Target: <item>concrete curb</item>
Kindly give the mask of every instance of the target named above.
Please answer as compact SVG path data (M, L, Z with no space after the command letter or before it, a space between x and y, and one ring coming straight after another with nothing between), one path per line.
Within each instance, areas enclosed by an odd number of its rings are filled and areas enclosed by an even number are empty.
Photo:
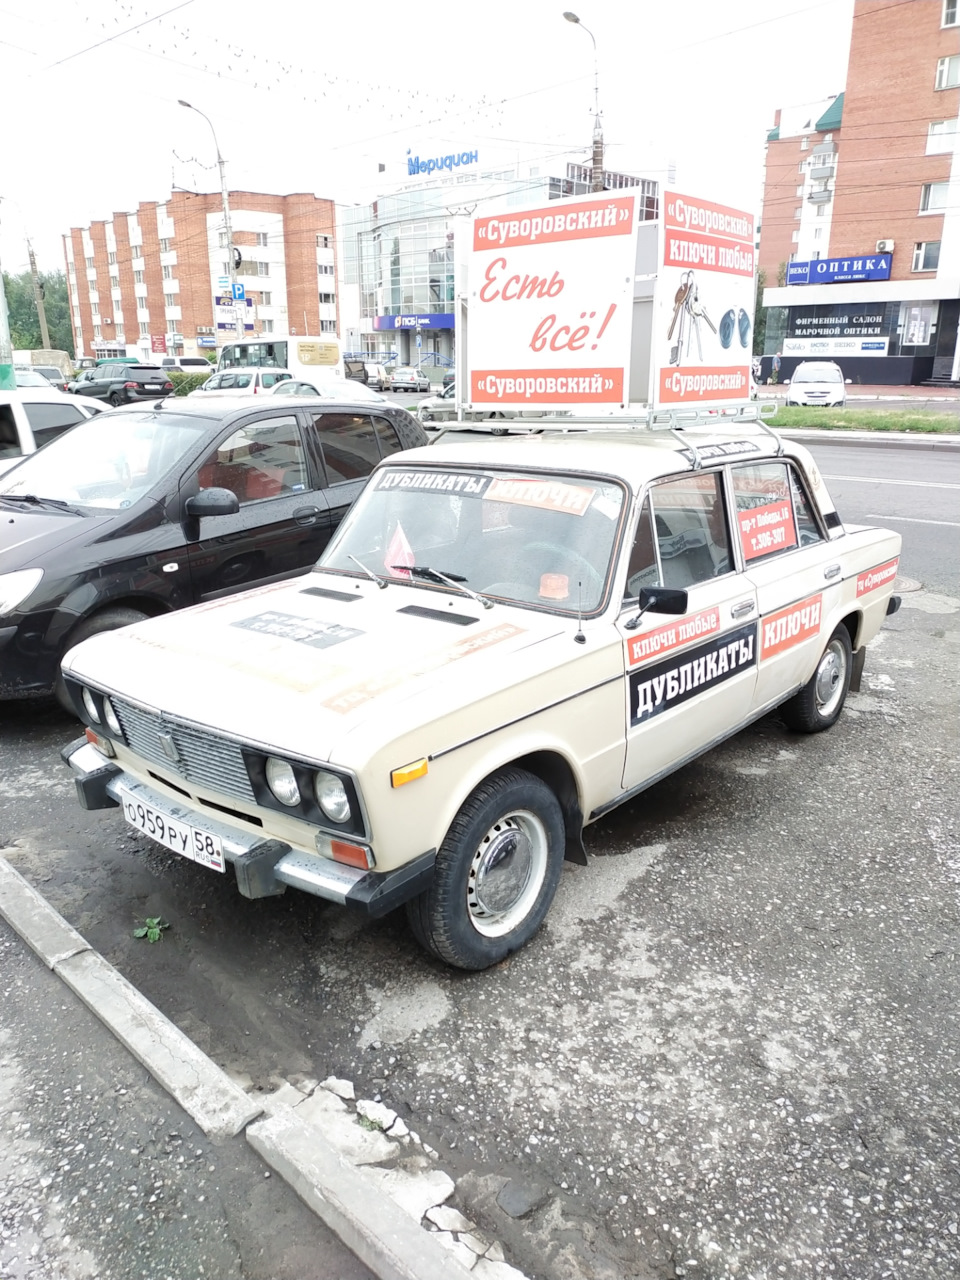
M0 857L0 914L34 951L61 978L210 1137L233 1136L263 1111L257 1104L87 943L6 860Z
M262 1158L291 1185L300 1197L381 1280L468 1280L470 1274L455 1258L387 1195L379 1194L364 1174L341 1157L333 1146L328 1145L317 1127L305 1125L289 1108L282 1108L269 1118L249 1127L246 1138ZM374 1198L378 1231L372 1234L366 1224Z
M381 1280L525 1280L524 1274L505 1262L502 1248L460 1213L444 1205L456 1187L444 1172L427 1166L434 1153L381 1103L360 1101L352 1111L342 1099L355 1097L350 1082L327 1081L329 1087L284 1085L274 1094L254 1100L85 941L1 855L0 858L0 916L121 1042L210 1137L234 1137L244 1130L252 1148ZM329 1139L331 1134L340 1140L339 1148Z
M778 427L775 418L765 420L767 425L773 427L781 436L805 444L844 445L848 446L868 444L876 447L920 449L930 451L960 451L960 435L944 434L879 432L814 429L810 430Z

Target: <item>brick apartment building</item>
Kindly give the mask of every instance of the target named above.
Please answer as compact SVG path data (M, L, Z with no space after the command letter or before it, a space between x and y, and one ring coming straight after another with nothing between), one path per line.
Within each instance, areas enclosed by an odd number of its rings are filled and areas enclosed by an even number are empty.
M148 360L161 352L178 355L202 354L238 332L227 279L231 264L220 195L174 191L166 203L142 202L135 213L114 213L113 218L70 230L64 245L76 353L96 357L123 355ZM335 209L333 201L302 193L283 196L238 191L229 193L233 242L242 257L236 275L247 294L243 323L246 336L293 333L314 335L339 332L334 239Z
M855 0L845 92L825 102L778 112L768 138L758 266L767 274L763 301L768 306L764 374L775 351L783 352L781 379L788 376L799 359L819 358L837 361L853 382L897 384L960 380L960 3L956 0Z

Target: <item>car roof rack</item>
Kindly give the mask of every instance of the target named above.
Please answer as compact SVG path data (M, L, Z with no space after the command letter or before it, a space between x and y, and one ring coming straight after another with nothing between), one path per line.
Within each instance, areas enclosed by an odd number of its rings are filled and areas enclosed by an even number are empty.
M461 418L444 422L431 434L434 444L451 431L473 431L479 434L524 434L598 432L664 432L683 439L681 432L710 430L714 432L751 426L770 436L776 442L778 455L783 452L782 440L766 423L777 414L776 402L759 403L751 401L710 409L702 407L659 408L616 416L544 416L536 418L489 419ZM695 470L701 463L691 440L683 440L684 447L693 450Z

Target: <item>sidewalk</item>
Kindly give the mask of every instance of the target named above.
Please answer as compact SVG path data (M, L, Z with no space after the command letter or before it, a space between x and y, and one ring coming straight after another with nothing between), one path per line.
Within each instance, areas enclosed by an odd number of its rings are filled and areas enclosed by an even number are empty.
M946 409L950 407L948 402L960 402L960 387L900 386L851 384L847 392L847 400L888 400L893 402L906 399L913 400L944 401ZM784 400L786 395L786 387L781 384L774 385L766 384L759 389L759 400Z

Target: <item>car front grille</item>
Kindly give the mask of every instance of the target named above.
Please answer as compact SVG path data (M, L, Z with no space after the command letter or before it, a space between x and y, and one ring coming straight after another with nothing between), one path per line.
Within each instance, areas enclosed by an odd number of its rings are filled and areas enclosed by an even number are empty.
M114 696L112 701L128 744L137 755L159 766L166 772L216 792L254 803L255 798L239 744L220 738L175 718L147 711Z

